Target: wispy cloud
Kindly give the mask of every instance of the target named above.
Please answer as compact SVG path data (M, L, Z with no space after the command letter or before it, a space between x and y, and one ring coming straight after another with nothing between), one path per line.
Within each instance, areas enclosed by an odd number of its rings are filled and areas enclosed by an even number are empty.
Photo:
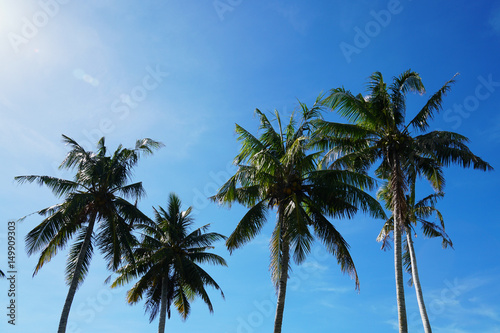
M489 128L485 129L484 133L487 139L496 143L500 143L500 117L498 117L492 121L489 126Z
M326 271L328 268L328 266L320 264L319 262L315 261L307 261L302 265L305 269L313 271Z
M494 32L500 35L500 6L492 10L489 21L489 23Z
M323 292L339 293L343 293L352 292L352 286L351 288L345 287L320 287L312 289L312 291Z
M498 280L498 276L490 275L475 275L466 277L443 281L443 287L426 292L426 307L431 323L435 323L436 327L441 327L441 332L466 333L473 333L468 329L472 326L478 328L473 332L484 331L493 329L497 326L480 327L485 322L500 322L500 309L498 305L490 300L491 295L487 292ZM418 319L412 325L417 326L421 326ZM412 313L409 313L410 318L420 318L416 315L412 317Z
M270 239L272 239L267 235L257 235L249 244L250 246L254 246L255 247L259 250L261 251L268 252L269 250Z
M304 10L300 8L295 4L291 4L287 2L278 1L273 4L273 8L288 21L293 28L302 35L305 35L307 31L309 25L307 20L304 16Z
M327 307L333 309L341 309L345 308L343 306L338 304L338 303L331 302L326 300L320 300L319 303L320 306Z
M52 159L59 158L63 151L61 147L57 147L40 132L25 124L16 119L15 115L21 112L20 108L4 96L0 94L0 142L3 148L8 152L10 157L20 158L27 155L35 156L40 155L47 156Z
M493 306L489 306L482 303L478 304L477 303L473 305L477 306L476 307L472 309L472 313L479 315L479 316L488 318L498 322L500 322L499 309Z
M456 323L453 323L446 326L439 326L435 325L432 329L436 332L457 333L476 333L480 331L480 332L485 333L500 333L500 327L495 327L489 328L485 330L477 329L469 329L461 327L461 325Z

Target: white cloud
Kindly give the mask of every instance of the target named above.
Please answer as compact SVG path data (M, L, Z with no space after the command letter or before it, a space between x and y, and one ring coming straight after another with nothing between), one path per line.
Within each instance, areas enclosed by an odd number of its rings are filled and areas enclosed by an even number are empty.
M328 266L324 265L321 265L319 262L315 261L307 261L301 265L306 269L309 271L324 271L328 270Z
M385 322L385 323L392 327L393 330L398 331L399 331L399 325L397 320L388 320L386 321Z
M343 293L352 292L353 288L345 287L320 287L319 288L315 288L311 291L327 292L338 293Z

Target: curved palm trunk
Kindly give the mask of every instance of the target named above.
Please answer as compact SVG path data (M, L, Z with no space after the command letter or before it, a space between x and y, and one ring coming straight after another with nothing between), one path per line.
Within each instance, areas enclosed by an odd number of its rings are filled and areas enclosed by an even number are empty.
M407 324L403 275L402 252L401 239L402 227L404 223L405 207L404 185L402 172L396 151L392 156L392 170L391 189L393 193L394 239L394 250L395 272L397 303L398 313L399 333L408 333Z
M281 269L281 275L278 284L278 296L276 313L274 329L274 333L281 333L283 316L285 301L286 292L288 276L289 254L289 245L287 241L283 241L283 253Z
M278 295L276 312L274 328L274 333L281 333L285 301L288 278L289 254L289 244L285 237L282 244L282 253L281 270L280 277L278 283ZM280 223L283 229L283 212L281 206L280 209L278 219L279 219L278 223ZM283 234L285 233L283 230Z
M425 333L432 333L432 332L428 316L427 314L424 300L418 273L416 258L410 231L407 227L406 233L411 262L413 284L414 284L419 308Z
M75 271L73 276L65 303L62 312L58 329L58 333L65 333L70 310L72 302L74 298L78 285L78 277L81 273L83 265L85 254L89 247L96 219L96 215L94 212L89 221L85 238L80 251L75 268Z
M165 331L166 318L167 302L167 277L163 276L162 280L161 301L160 299L161 304L159 322L159 326L158 333L164 333Z

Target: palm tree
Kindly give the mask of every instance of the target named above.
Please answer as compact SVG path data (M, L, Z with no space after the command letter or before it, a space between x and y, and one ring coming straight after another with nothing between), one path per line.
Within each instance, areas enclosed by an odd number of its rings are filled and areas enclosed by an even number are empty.
M189 227L193 224L193 220L190 216L191 206L185 211L181 211L181 201L173 192L169 197L167 211L160 207L155 212L155 218L156 224L152 225L147 224L139 226L144 232L142 241L134 250L135 263L131 261L117 272L121 275L113 282L112 287L123 285L136 277L140 277L138 282L127 292L127 301L131 304L138 303L143 297L147 298L145 306L146 312L150 312L150 322L159 314L159 333L164 333L166 317L170 318L170 307L173 303L184 320L190 312L190 302L196 296L200 296L208 306L209 310L213 313L213 307L204 286L209 285L220 291L219 286L208 273L197 264L204 263L210 263L226 266L226 262L222 257L206 251L213 248L210 244L226 237L217 233L204 233L209 228L209 224L188 233Z
M249 208L225 243L230 252L242 246L254 238L261 230L267 219L266 212L274 208L277 212L277 221L270 242L272 279L277 289L278 296L274 329L275 333L281 332L286 290L290 266L290 253L297 264L302 263L310 251L315 235L336 258L342 271L355 279L356 289L359 285L358 276L346 241L327 218L352 217L359 208L379 218L384 218L385 214L378 202L360 188L374 188L375 180L363 174L344 170L319 170L317 161L322 152L310 151L311 120L319 116L320 108L317 104L311 109L301 103L301 117L299 125L292 114L289 124L283 127L278 113L276 111L277 131L272 125L265 114L256 109L260 121L260 129L263 133L258 138L237 124L236 131L241 142L241 149L234 162L238 167L237 171L219 190L211 199L221 204L231 205L234 201Z
M442 99L454 82L454 78L444 84L442 88L432 95L423 107L409 123L405 124L406 108L406 95L411 92L424 93L425 89L418 73L409 70L394 78L392 84L388 87L379 71L372 74L368 83L368 96L354 95L343 88L332 89L323 104L335 110L354 124L344 124L322 121L318 121L318 134L327 138L332 153L344 155L333 164L366 170L378 160L382 160L375 173L381 178L388 179L391 196L390 206L394 217L394 250L396 289L398 309L399 332L407 333L406 311L404 297L403 270L401 255L401 233L403 229L403 221L407 211L405 195L408 189L407 167L415 165L420 175L435 184L443 181L434 172L436 166L446 166L454 164L481 170L492 170L490 165L472 153L466 145L469 139L456 133L441 131L434 131L425 133L434 114L441 110Z
M410 176L410 194L406 196L407 206L407 214L404 223L404 227L403 231L406 236L406 241L404 244L403 264L407 272L411 275L409 283L414 285L423 326L426 333L431 333L432 331L428 315L426 309L418 271L416 257L411 234L414 233L414 226L420 224L424 235L428 237L442 237L442 248L453 247L452 241L446 233L442 214L435 207L436 201L444 196L443 192L434 193L416 202L415 201L415 178ZM382 242L382 249L385 250L390 247L390 239L394 226L394 220L392 216L386 221L376 241ZM378 197L386 202L386 208L390 209L389 205L390 199L390 191L386 185L378 192ZM433 222L426 220L434 214L439 221L439 225Z
M129 184L131 177L132 169L137 163L142 154L150 154L163 144L149 139L138 140L134 149L127 149L119 146L112 156L108 156L104 138L99 139L96 152L85 151L75 140L63 135L63 140L71 149L59 168L76 169L74 181L47 176L19 176L15 178L19 183L32 182L49 187L56 196L63 198L63 202L36 212L46 218L26 235L26 244L28 255L41 252L33 276L61 250L65 248L69 241L74 240L68 255L66 269L66 279L70 287L61 315L58 332L65 332L70 309L76 290L87 274L94 247L97 246L107 262L108 268L114 270L120 266L122 255L132 260L132 246L137 242L131 232L133 224L139 222L146 223L150 220L133 204L126 200L127 197L136 201L145 194L141 182Z

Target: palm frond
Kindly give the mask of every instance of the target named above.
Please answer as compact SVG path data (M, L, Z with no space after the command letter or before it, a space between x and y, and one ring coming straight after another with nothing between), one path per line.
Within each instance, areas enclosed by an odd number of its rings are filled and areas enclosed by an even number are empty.
M145 138L143 139L137 140L135 146L135 150L147 155L155 153L154 152L154 151L163 147L164 147L164 144L158 141L153 140L149 138Z
M451 89L451 85L456 82L455 77L459 74L457 73L448 81L435 93L431 97L424 106L419 112L408 124L406 128L413 126L416 130L423 131L427 130L429 127L428 121L434 119L434 112L439 112L442 108L442 102L443 98Z
M68 136L62 135L64 143L68 145L72 148L68 153L63 161L58 168L63 168L70 169L76 167L80 167L88 163L92 160L92 153L87 151L74 140Z
M392 238L391 236L394 229L394 218L391 216L385 223L378 236L377 237L377 242L382 242L381 250L387 250L391 249L391 244Z
M19 184L28 183L35 183L40 186L44 185L50 188L53 193L58 197L60 197L84 187L80 184L73 181L47 176L30 175L26 176L17 176L14 178Z
M488 163L472 153L470 149L465 145L469 140L465 137L457 133L442 131L433 131L426 134L416 137L415 141L422 153L432 156L444 166L448 166L451 164L457 164L462 167L467 168L472 167L472 168L484 171L492 171L493 167Z
M311 209L310 214L316 236L321 240L328 252L335 256L342 272L349 275L355 282L355 288L359 290L359 280L353 260L349 252L349 245L332 224L325 218L321 212L314 209ZM311 205L310 208L313 208Z
M314 239L312 234L310 232L308 226L310 224L310 220L306 212L300 203L297 195L293 195L293 198L285 209L285 218L287 219L287 223L290 227L289 236L291 249L293 254L293 258L296 264L300 264L303 263L307 256L311 251L311 246Z
M93 251L92 236L90 242L86 251L82 252L85 239L88 231L88 227L82 227L79 231L75 241L71 247L68 257L66 268L66 279L68 286L75 277L78 281L78 285L80 286L88 272ZM79 276L74 276L78 261L80 256L83 256L82 264Z
M233 232L228 238L226 242L226 245L229 251L231 252L245 244L252 239L259 233L263 226L266 221L266 213L267 209L265 201L261 201L255 205L251 208L249 210L240 221L237 226Z
M369 121L374 119L370 109L369 105L363 96L355 96L350 92L343 88L331 89L329 95L323 100L322 104L332 110L337 109L340 115L349 121L355 123L359 121Z

